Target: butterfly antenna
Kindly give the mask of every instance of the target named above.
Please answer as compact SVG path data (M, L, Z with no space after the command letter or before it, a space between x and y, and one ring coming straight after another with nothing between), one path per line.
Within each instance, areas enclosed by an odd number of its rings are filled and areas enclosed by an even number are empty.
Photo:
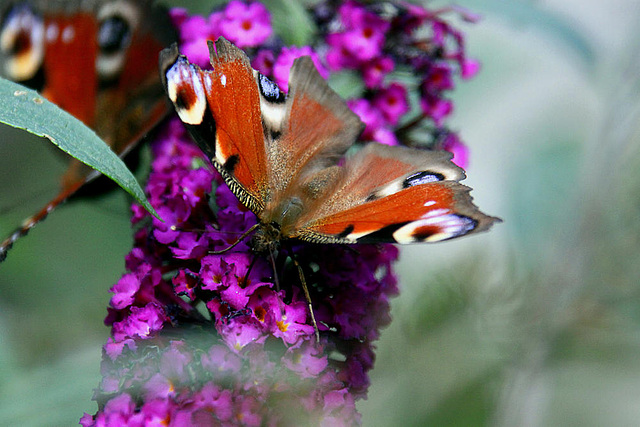
M32 228L42 221L58 206L64 202L79 189L87 181L81 180L66 188L62 191L42 209L34 215L25 219L20 227L18 228L1 243L0 244L0 262L5 260L9 251L17 240L27 235Z
M296 267L297 268L302 286L308 306L310 315L314 328L316 340L317 344L320 342L319 331L315 317L311 299L310 294L308 288L306 284L305 276L302 268L295 257L293 252L290 250L290 256Z
M251 227L246 231L232 244L226 248L219 251L211 251L208 253L213 254L222 254L227 252L236 246L240 243L252 232L261 224L257 223Z

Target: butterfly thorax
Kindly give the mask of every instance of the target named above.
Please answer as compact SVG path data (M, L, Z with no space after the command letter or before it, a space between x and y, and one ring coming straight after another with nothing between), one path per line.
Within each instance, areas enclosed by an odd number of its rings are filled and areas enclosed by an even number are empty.
M258 253L264 253L270 250L277 250L280 241L293 236L299 218L303 211L304 207L302 200L297 197L293 197L283 200L277 204L269 203L263 212L259 215L260 225L253 237L251 243L252 249Z
M252 251L258 255L262 255L276 252L279 248L281 236L279 223L261 223L252 237L249 245Z

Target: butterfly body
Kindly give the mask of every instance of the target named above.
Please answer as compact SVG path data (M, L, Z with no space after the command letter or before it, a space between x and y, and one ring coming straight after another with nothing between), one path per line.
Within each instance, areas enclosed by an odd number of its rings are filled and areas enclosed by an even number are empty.
M0 7L2 18L0 29L0 75L40 91L45 97L89 126L119 155L124 156L169 111L156 67L157 56L161 49L175 41L176 35L166 10L154 5L152 0L33 0L4 2ZM60 192L43 208L25 221L13 234L0 244L0 261L15 241L86 184L98 177L99 173L74 159L70 159L67 171L62 178Z
M279 240L294 239L315 243L404 243L440 241L489 229L499 219L482 214L473 203L467 187L458 182L465 178L464 171L450 161L452 154L370 143L353 155L345 157L347 150L353 146L363 127L359 119L320 76L309 58L297 58L290 72L289 92L286 96L268 79L253 69L244 53L221 37L215 44L209 42L213 70L205 71L192 64L173 47L162 51L160 62L162 79L170 99L193 137L240 201L258 217L259 225L252 244L260 250L277 248Z

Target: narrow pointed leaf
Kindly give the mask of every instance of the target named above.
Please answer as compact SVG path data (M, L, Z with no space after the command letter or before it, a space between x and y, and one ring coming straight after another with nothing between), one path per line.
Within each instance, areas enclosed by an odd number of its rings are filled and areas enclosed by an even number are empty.
M47 139L63 151L75 158L109 177L130 194L152 214L159 218L157 214L146 198L142 189L132 174L121 159L94 132L80 121L44 98L36 92L16 83L0 78L0 122L18 128Z

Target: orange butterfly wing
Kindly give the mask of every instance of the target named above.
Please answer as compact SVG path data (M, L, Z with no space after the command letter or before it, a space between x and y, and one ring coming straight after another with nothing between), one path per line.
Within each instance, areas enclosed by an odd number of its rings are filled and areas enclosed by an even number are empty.
M195 140L221 174L236 196L255 213L262 210L268 194L268 181L264 133L260 109L260 95L254 74L246 55L222 38L215 46L209 43L213 71L202 70L196 65L189 63L186 57L178 54L177 46L163 50L160 60L161 74L168 94L182 120Z
M384 242L407 243L426 241L434 242L488 229L497 218L486 216L478 210L469 194L470 188L457 182L465 177L464 172L450 161L451 153L428 151L370 143L358 153L347 160L337 179L327 186L322 196L312 203L295 225L293 235L304 240L339 243L363 243Z

